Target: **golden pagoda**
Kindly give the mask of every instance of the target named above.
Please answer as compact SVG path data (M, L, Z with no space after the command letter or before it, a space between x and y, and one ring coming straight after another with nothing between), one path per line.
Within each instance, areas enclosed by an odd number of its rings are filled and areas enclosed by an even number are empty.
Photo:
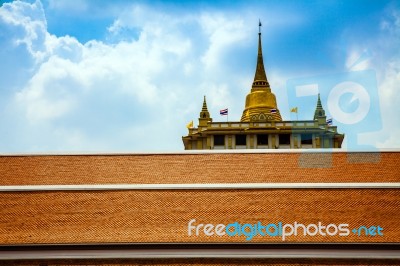
M254 79L250 93L246 96L245 108L242 115L241 122L259 121L269 120L282 121L280 113L277 107L276 98L274 94L272 93L266 74L263 61L262 49L261 40L261 33L259 30L258 45L258 49L257 64Z
M262 52L261 33L259 29L258 38L258 50L256 70L250 93L246 96L245 107L240 122L213 122L207 107L206 98L204 95L203 105L200 113L198 127L189 127L187 136L182 137L185 149L186 150L221 149L296 149L319 148L341 148L342 143L344 138L344 134L339 134L336 127L327 122L325 112L318 94L317 104L313 120L283 121L278 108L276 98L272 91L265 71Z

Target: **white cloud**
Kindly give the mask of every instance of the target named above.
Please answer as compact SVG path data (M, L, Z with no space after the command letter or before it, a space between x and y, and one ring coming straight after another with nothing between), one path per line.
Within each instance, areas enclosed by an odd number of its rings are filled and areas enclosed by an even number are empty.
M231 47L239 46L240 42L247 41L249 37L248 25L245 25L243 19L234 19L228 18L222 15L218 16L205 14L200 17L200 24L203 30L209 37L210 44L207 50L202 58L202 61L205 65L207 71L209 69L214 70L221 66L221 62L218 60L222 57L220 56L225 54L225 51Z
M400 110L398 107L400 103L400 96L399 92L400 88L400 58L395 61L388 63L385 75L381 84L379 87L381 106L381 110L383 127L382 131L374 136L375 143L378 147L385 148L389 148L400 147L400 130L398 117L400 117Z
M26 45L28 51L38 60L42 59L46 51L46 47L44 46L47 35L47 27L41 2L38 0L31 5L23 2L4 3L0 11L0 15L2 22L10 27L13 27L14 36L10 36L14 45L17 46L22 45Z
M387 11L388 15L384 18L382 20L380 26L381 30L387 33L392 34L399 34L400 32L400 10L396 9L396 7L390 4Z
M28 51L35 60L35 66L29 79L21 85L11 98L3 113L10 118L6 126L13 130L19 130L19 138L24 138L23 144L18 144L18 139L8 136L7 144L0 144L1 150L16 151L79 150L150 150L179 149L181 145L180 136L186 134L185 124L190 120L196 118L201 107L203 93L208 95L210 111L215 113L224 106L229 105L234 101L230 91L237 86L234 79L220 79L218 83L212 79L204 82L204 75L219 77L224 51L248 37L241 18L233 19L223 15L191 14L179 19L152 10L144 6L133 6L114 21L113 25L109 27L110 33L119 35L120 41L109 43L94 40L83 44L73 37L67 36L57 37L48 33L42 5L39 0L32 4L21 2L14 2L1 9L2 23L10 27L12 31L22 27L23 31L15 38L15 45L25 44ZM137 39L127 40L121 36L125 28L140 28ZM197 30L204 32L194 40L185 30L188 24ZM51 1L50 8L62 8L58 5Z
M380 148L400 148L400 125L398 117L400 117L400 109L398 108L400 104L400 56L398 48L400 45L400 11L393 6L389 5L386 16L382 19L381 27L381 34L378 38L374 39L371 45L375 51L375 55L371 60L371 68L375 69L377 74L379 95L380 99L380 110L382 121L382 129L378 132L367 133L360 136L361 142L371 144ZM380 121L376 121L378 124Z
M32 123L38 122L40 120L45 120L57 118L68 112L73 106L73 96L70 92L71 88L75 86L81 87L83 83L80 79L84 79L72 62L68 60L59 58L58 56L52 56L46 63L42 64L38 72L32 78L24 89L16 94L16 104L20 106L25 110L28 121Z

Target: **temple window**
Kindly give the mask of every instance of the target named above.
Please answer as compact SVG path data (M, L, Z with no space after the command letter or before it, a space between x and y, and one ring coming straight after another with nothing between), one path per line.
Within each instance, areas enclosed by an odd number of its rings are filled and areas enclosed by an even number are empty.
M257 145L268 145L268 134L258 134L257 137Z
M246 135L236 135L235 137L236 141L236 145L246 145Z
M279 137L279 144L286 145L290 145L290 134L280 134Z
M225 144L225 135L214 135L214 146L224 146Z

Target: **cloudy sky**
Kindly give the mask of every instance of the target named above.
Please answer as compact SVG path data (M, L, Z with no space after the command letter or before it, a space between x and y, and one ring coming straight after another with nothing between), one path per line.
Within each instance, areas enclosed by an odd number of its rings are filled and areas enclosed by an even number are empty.
M316 93L320 93L326 111L340 131L358 144L381 148L400 148L400 5L398 1L239 1L153 1L37 0L33 1L1 1L0 18L0 153L71 152L110 152L175 151L184 150L181 137L187 133L186 124L193 119L196 125L202 103L203 95L207 95L208 106L214 121L226 121L219 114L220 109L229 108L229 121L239 120L254 76L257 47L258 19L262 21L264 61L272 88L277 97L279 108L285 120L297 118L288 109L299 106L298 119L312 119L316 101ZM360 119L354 119L356 112L364 112ZM347 90L343 84L361 89ZM337 97L330 93L336 89ZM303 88L304 96L297 88ZM349 113L347 120L342 117Z

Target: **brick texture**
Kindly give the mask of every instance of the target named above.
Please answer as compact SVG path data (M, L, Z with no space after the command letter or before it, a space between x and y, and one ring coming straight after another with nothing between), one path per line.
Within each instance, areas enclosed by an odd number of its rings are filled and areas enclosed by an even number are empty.
M60 155L38 156L0 156L0 185L53 184L104 184L127 183L234 183L273 182L400 182L400 152L383 152L381 153L291 153L217 154L165 154L131 155Z
M289 190L279 189L277 190L263 190L163 191L130 191L66 192L4 193L0 194L0 244L53 243L96 243L187 242L246 242L245 236L207 236L203 233L198 236L188 236L188 222L192 219L196 219L196 223L228 224L233 222L248 223L252 224L260 221L266 224L273 222L294 223L295 221L305 224L322 222L326 225L332 223L348 223L350 229L360 226L380 226L384 228L384 236L359 236L352 234L348 236L306 236L288 237L286 242L400 242L399 222L400 218L399 189L367 189L355 190L337 189L333 190L317 189L304 189ZM282 242L281 237L257 236L250 242Z

